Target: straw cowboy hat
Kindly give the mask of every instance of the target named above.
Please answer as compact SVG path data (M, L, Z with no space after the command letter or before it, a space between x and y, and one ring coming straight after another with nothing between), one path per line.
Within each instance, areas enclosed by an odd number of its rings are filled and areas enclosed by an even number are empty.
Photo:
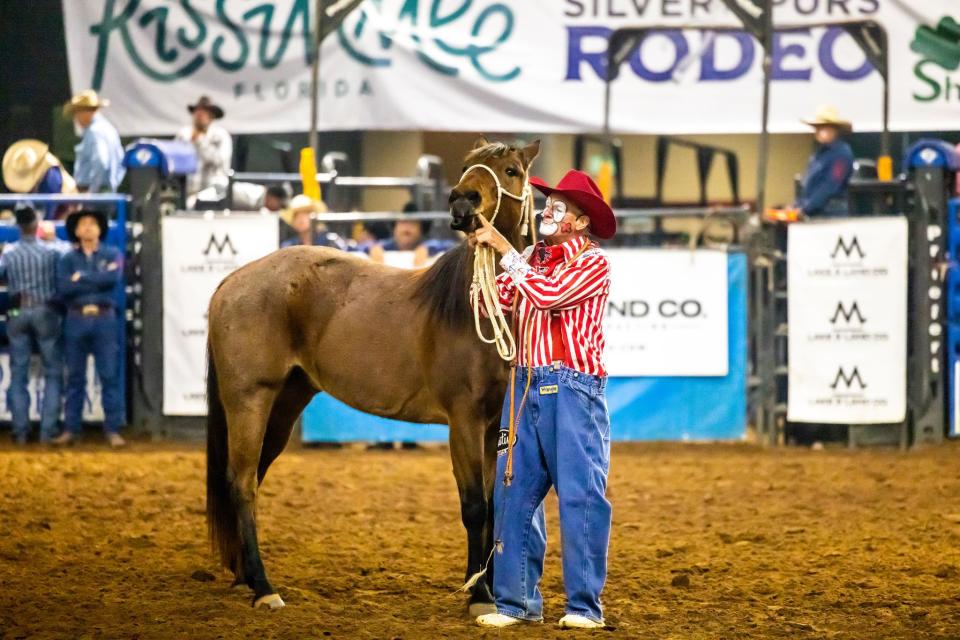
M813 118L800 120L808 125L815 127L822 126L833 126L841 130L852 131L852 123L840 117L836 108L828 105L819 108Z
M99 97L95 90L85 90L73 96L68 102L64 104L63 111L64 115L70 116L77 110L91 109L95 110L100 108L109 106L110 102L109 100Z
M201 96L198 100L196 104L188 105L188 111L192 113L198 109L206 110L215 119L219 119L224 117L224 112L221 107L213 103L211 99L207 96Z
M3 157L2 166L3 181L12 192L21 193L28 193L32 191L51 167L60 166L59 160L48 151L48 145L38 140L32 139L24 139L16 142L9 147Z
M551 187L541 179L536 177L531 177L529 182L545 195L557 194L566 198L578 206L582 212L590 218L590 229L592 234L602 239L608 239L614 236L617 226L616 218L609 204L605 201L599 188L593 180L586 173L570 169L555 187Z
M288 225L293 226L293 222L296 214L303 213L313 214L316 213L325 213L328 209L323 201L316 201L304 194L298 194L291 199L288 207L278 212L280 217Z

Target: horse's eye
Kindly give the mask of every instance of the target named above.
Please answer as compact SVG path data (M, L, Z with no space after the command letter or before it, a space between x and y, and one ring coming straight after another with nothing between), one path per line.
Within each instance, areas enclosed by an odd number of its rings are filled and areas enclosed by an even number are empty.
M461 173L465 173L467 169L466 165L464 165L461 169Z
M513 167L508 167L505 172L507 176L511 177L515 177L519 175L515 168L511 168Z

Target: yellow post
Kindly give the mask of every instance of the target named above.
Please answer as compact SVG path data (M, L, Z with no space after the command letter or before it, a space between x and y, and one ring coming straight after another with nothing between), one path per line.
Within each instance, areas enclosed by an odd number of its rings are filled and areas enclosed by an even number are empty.
M893 166L892 157L887 155L879 156L877 164L878 179L884 181L893 181Z
M315 201L321 201L321 190L320 185L317 179L317 168L315 155L313 149L309 147L301 148L300 165L300 171L303 187L303 193Z
M613 166L611 161L607 160L603 160L598 168L596 181L605 201L609 203L611 202L613 186Z

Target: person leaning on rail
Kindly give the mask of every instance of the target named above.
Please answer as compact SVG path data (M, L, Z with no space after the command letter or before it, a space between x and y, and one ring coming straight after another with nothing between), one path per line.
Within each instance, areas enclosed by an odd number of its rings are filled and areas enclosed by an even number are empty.
M805 216L842 216L848 213L846 192L853 168L854 157L850 145L842 139L842 135L852 131L852 124L848 121L840 118L835 107L826 106L820 108L814 117L802 121L814 128L814 135L817 147L810 159L801 186L801 190L797 207Z
M0 275L8 284L10 303L7 314L7 333L10 345L10 384L7 394L12 420L12 433L15 444L25 444L29 435L30 423L29 413L31 401L28 388L32 343L36 343L39 349L44 373L39 442L48 443L54 435L60 415L63 366L60 340L62 324L61 315L56 306L56 271L60 254L53 244L45 242L39 237L38 218L34 208L20 205L15 212L16 222L20 232L20 239L4 249L0 262Z
M64 349L67 367L67 383L64 412L65 421L63 433L52 442L58 445L70 445L81 435L83 404L86 398L88 355L92 353L101 386L104 415L104 435L112 448L125 446L125 441L118 432L124 422L121 381L119 374L120 320L115 304L115 291L122 278L122 256L118 249L102 243L108 232L107 217L102 211L82 210L69 215L66 222L67 234L76 247L60 259L57 276L58 293L67 310L64 325Z
M481 215L481 226L469 241L492 248L502 255L503 272L496 280L499 303L505 310L514 309L517 347L516 369L505 399L497 450L497 471L494 493L493 593L498 612L478 616L478 625L497 627L542 620L543 601L539 588L546 546L543 501L551 486L556 488L559 500L563 576L567 598L566 611L559 626L594 630L605 626L600 599L606 576L612 510L605 496L610 452L610 422L605 397L606 373L602 358L604 343L602 322L610 287L609 261L597 244L588 239L588 231L602 240L614 236L617 220L595 183L585 173L570 170L555 188L534 177L529 182L548 197L538 232L544 239L521 254Z
M100 97L92 90L86 90L74 96L63 107L64 114L72 118L81 140L75 149L74 177L78 191L91 193L116 192L125 174L123 163L124 153L119 134L112 124L100 112L101 108L109 106L109 101Z

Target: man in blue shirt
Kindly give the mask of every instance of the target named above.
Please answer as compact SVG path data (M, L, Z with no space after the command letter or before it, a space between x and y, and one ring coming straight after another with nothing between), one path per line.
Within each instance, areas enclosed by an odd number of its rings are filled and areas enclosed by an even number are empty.
M82 210L68 216L66 224L67 235L77 248L62 257L59 263L57 278L58 293L66 307L64 326L64 347L67 369L67 385L65 397L65 430L54 443L71 444L80 434L83 408L86 397L86 375L88 354L93 354L101 385L105 435L111 447L118 448L126 444L118 432L124 422L124 412L119 374L119 312L115 305L116 290L122 279L122 255L116 248L101 243L108 231L106 215L100 211Z
M76 155L74 167L74 176L79 191L92 193L105 192L116 192L125 174L125 169L122 163L124 153L118 132L108 120L99 112L100 108L108 106L110 101L100 98L93 90L87 90L73 97L64 107L65 115L72 117L75 124L83 132L81 141L76 147Z
M849 145L840 136L853 130L851 123L840 118L835 108L829 106L820 108L815 117L803 121L814 128L814 135L818 146L810 159L802 182L800 196L797 206L806 216L842 216L847 214L848 207L845 195L853 167L854 156Z
M21 207L14 212L20 232L20 240L5 250L0 258L0 276L6 279L11 300L6 328L10 346L10 364L11 378L7 396L12 419L12 430L15 443L22 444L26 442L29 430L30 395L28 389L32 340L37 342L43 364L44 378L41 405L40 443L48 443L54 434L60 414L63 369L60 345L61 317L52 304L56 294L56 271L59 255L54 248L39 241L37 215L32 207Z

